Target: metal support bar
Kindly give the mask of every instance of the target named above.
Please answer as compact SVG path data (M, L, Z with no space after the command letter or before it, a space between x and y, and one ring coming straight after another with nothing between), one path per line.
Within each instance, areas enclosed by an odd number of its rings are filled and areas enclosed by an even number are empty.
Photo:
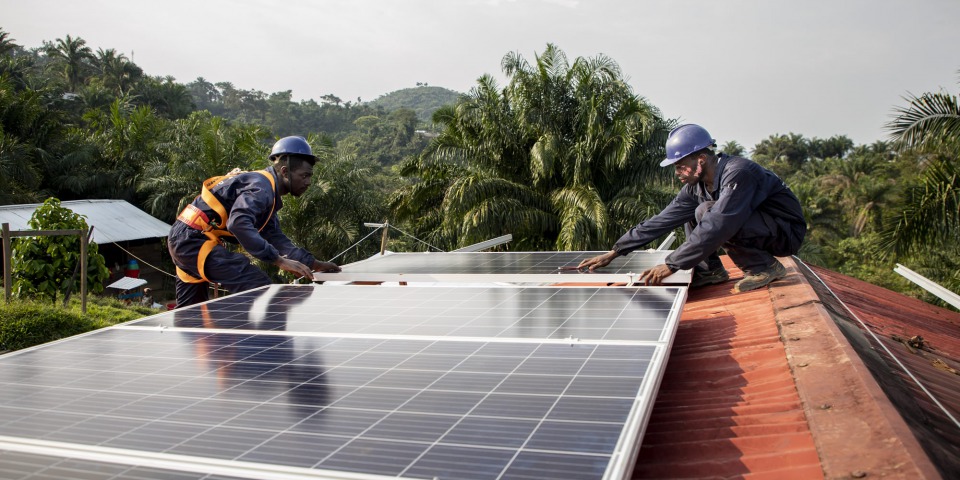
M658 246L656 250L660 251L662 250L666 250L670 248L674 242L676 238L675 232L671 231L665 240Z
M509 242L512 240L512 234L508 234L503 236L498 237L485 241L466 246L452 251L450 252L475 252L479 251Z
M960 310L960 296L950 291L938 284L930 280L902 265L898 263L894 271L954 307Z

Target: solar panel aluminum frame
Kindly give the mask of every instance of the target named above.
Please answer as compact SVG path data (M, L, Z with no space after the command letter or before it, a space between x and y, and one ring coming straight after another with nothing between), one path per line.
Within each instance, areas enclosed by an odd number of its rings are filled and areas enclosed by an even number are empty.
M495 282L552 284L569 282L584 283L634 285L643 283L640 277L642 271L619 273L608 272L601 269L590 272L580 272L575 269L576 265L568 265L566 270L554 270L549 273L443 273L439 272L421 273L410 273L391 271L388 258L400 256L409 258L440 259L445 255L474 256L479 259L485 256L493 256L504 253L510 254L563 253L577 253L579 259L588 258L607 252L593 251L580 252L439 252L396 253L366 259L341 266L341 271L336 273L314 272L313 281L376 282L420 282L491 283ZM680 270L662 280L663 285L682 286L689 285L692 277L692 270ZM366 270L371 267L375 268L384 265L383 271L351 271L352 268ZM653 253L665 256L669 251L652 251L648 252L635 252L634 255Z
M158 453L138 450L86 445L81 444L9 437L0 435L0 451L5 450L21 452L65 459L79 459L135 467L148 467L174 471L213 475L222 475L259 480L405 480L401 477L333 470L314 469L261 463L164 453Z

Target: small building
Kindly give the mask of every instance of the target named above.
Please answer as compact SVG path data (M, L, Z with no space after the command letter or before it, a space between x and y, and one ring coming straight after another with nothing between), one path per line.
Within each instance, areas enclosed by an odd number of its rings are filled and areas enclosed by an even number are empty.
M140 270L135 274L146 279L158 298L173 297L173 280L164 272L160 272L150 265L161 268L169 262L168 255L159 240L167 236L171 226L124 200L95 199L87 200L61 201L61 205L86 218L87 224L93 229L91 241L99 245L99 253L103 255L111 272L109 283L124 276L131 260L142 259L136 263ZM11 230L29 230L28 222L40 204L0 205L0 224L8 222Z

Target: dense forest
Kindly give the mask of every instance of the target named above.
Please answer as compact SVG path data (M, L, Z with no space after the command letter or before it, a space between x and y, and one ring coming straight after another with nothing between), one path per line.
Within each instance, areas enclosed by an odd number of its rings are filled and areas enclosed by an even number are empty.
M304 134L322 159L315 171L316 184L305 196L289 200L281 213L282 226L291 238L326 260L346 250L340 264L363 258L380 248L376 242L358 242L370 231L362 223L388 221L411 235L396 237L390 249L412 251L432 247L450 249L508 233L514 234L513 250L606 250L627 228L656 213L677 193L671 170L657 167L667 133L677 123L629 87L615 60L604 56L570 59L552 44L531 60L510 52L502 60L505 86L484 74L466 94L422 84L369 101L344 101L332 93L315 100L293 101L291 91L268 93L199 78L183 84L171 77L149 75L114 48L93 50L83 39L67 35L34 48L22 46L0 29L0 205L91 198L125 199L168 223L196 193L202 180L231 170L264 168L268 150L277 137ZM954 291L960 291L960 109L956 95L934 92L906 98L903 105L891 105L890 140L859 146L842 134L824 139L777 133L749 148L732 141L719 146L722 152L745 155L778 173L801 199L810 228L800 258L898 291L933 299L891 271L900 262Z

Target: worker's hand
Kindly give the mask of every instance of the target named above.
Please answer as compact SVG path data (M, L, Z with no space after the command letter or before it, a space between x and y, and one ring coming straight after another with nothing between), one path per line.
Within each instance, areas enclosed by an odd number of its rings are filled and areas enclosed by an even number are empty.
M281 256L273 263L276 265L282 270L292 273L297 277L305 277L309 279L313 278L313 274L309 267L295 260Z
M315 261L312 266L312 270L316 272L333 273L340 272L341 268L337 265L335 263L329 262Z
M579 270L588 269L590 272L597 268L601 268L608 265L613 259L619 256L618 252L612 250L607 253L583 260L578 266Z
M674 273L666 264L660 264L650 269L646 270L640 275L639 279L643 281L645 285L660 285L664 279Z

